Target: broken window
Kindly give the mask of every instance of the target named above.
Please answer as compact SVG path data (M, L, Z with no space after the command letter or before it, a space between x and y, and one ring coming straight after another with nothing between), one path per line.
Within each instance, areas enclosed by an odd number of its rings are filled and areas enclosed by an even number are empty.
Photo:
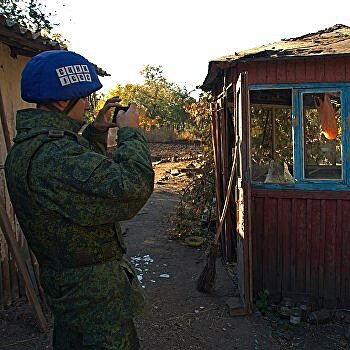
M292 116L292 89L263 89L261 90L250 90L251 139L251 150L252 180L261 182L272 183L294 183L293 170L293 149Z
M342 179L342 173L341 146L342 145L341 124L341 100L339 91L329 91L321 93L311 92L302 94L303 108L304 146L304 179Z

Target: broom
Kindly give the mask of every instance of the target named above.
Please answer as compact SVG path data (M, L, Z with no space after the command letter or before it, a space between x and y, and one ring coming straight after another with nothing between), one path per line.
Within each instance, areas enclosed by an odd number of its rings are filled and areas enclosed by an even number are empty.
M204 293L210 293L215 285L216 275L216 260L218 251L219 243L219 239L221 235L224 221L229 202L230 195L232 187L235 171L236 166L237 144L236 143L233 161L231 172L228 185L223 209L220 218L219 222L208 256L207 262L201 274L198 279L197 284L197 290Z

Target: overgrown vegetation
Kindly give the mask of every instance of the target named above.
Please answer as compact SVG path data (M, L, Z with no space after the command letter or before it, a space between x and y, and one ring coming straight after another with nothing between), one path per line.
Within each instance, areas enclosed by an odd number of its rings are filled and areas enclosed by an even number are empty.
M132 84L130 83L125 85L117 84L115 88L109 91L108 94L102 96L97 108L100 108L107 99L113 96L118 96L122 99L121 103L125 105L131 102L136 102L140 109L140 119L141 127L146 130L162 127L170 127L178 131L186 129L189 121L189 115L185 108L186 102L195 102L186 89L168 81L163 72L162 66L154 66L146 65L140 73L144 80L143 84Z
M256 306L259 310L261 312L264 314L265 314L268 308L269 304L269 291L266 289L259 292L256 301Z
M139 106L141 127L145 130L154 130L161 127L173 129L179 136L182 132L191 135L191 139L199 141L202 148L202 156L200 160L200 168L198 172L190 181L181 194L179 203L174 214L168 219L172 222L170 235L175 238L197 235L203 236L211 233L210 224L215 221L215 183L211 131L210 95L202 93L198 99L194 99L186 89L168 81L163 72L162 66L155 66L146 65L140 73L144 79L144 84L135 84L117 85L99 100L96 105L96 109L100 109L107 99L113 96L118 96L122 99L121 104L126 105L131 102L135 102Z
M185 104L185 108L189 115L188 127L195 136L201 141L202 153L200 172L188 184L181 194L179 203L174 214L170 217L171 225L171 229L170 234L172 238L180 238L193 235L198 236L202 236L211 235L211 223L215 221L215 181L211 133L210 95L202 94L198 101L189 102Z

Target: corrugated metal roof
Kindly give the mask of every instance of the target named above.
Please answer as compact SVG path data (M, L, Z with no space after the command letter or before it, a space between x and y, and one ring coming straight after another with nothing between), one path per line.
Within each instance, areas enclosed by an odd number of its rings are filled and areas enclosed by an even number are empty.
M50 38L39 33L34 33L27 28L19 25L18 23L10 20L4 16L0 14L0 41L8 46L11 51L11 56L16 57L16 55L31 57L43 51L52 50L62 50L67 49L63 46L61 46L59 42L51 39ZM92 64L99 76L110 76L107 72L93 63Z
M224 62L235 64L235 62L242 62L262 60L284 59L288 58L307 57L338 55L350 55L350 27L341 24L337 24L333 26L317 32L303 35L298 37L287 39L282 39L281 41L265 45L218 58L210 62L207 76L203 84L203 87L211 83L218 72L218 66Z

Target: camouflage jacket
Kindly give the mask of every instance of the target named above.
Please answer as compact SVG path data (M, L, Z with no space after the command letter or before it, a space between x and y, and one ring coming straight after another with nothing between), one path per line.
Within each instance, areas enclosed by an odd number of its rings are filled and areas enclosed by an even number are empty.
M140 312L144 303L144 294L133 269L123 257L124 248L119 221L130 219L139 211L152 193L154 176L149 152L142 132L135 128L125 127L118 131L118 147L112 157L105 156L107 133L98 133L89 125L81 136L76 134L83 124L56 112L31 109L18 111L17 118L17 136L5 164L5 172L10 196L22 229L39 262L41 281L57 324L82 334L84 343L97 347L100 342L117 337L125 319L130 319Z
M58 270L69 267L88 265L114 257L120 259L125 251L118 222L132 218L143 207L153 190L154 175L148 149L141 131L135 128L126 127L118 130L118 146L112 158L105 156L107 133L97 133L92 126L88 126L82 135L76 134L83 124L56 112L33 109L26 109L18 112L16 121L17 133L14 144L6 160L5 171L10 196L22 229L40 264Z

